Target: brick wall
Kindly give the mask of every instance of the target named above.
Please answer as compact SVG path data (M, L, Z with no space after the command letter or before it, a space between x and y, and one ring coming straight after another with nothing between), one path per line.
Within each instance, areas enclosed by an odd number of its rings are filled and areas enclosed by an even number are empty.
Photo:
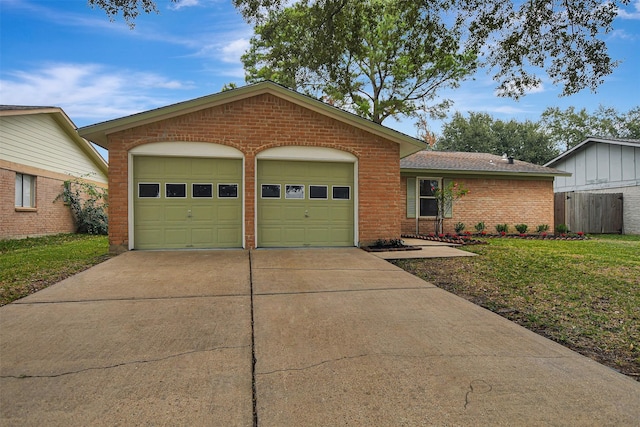
M31 168L27 170L0 168L0 239L20 238L62 233L69 233L75 230L70 210L61 200L54 202L58 194L62 192L64 179L48 177L39 174ZM16 209L15 204L15 178L16 172L23 173L36 176L36 209Z
M495 224L509 224L509 232L516 232L514 225L522 223L529 225L529 231L533 231L541 224L547 224L553 232L554 216L553 180L461 178L454 180L469 189L469 193L454 203L453 212L453 217L444 221L444 232L454 232L454 224L461 222L465 224L465 230L475 232L474 225L482 221L485 223L488 232L495 233ZM406 187L407 177L402 177L401 194L403 209L402 232L408 234L415 233L416 227L416 218L406 218ZM425 234L434 231L434 225L432 220L420 219L420 232Z
M269 148L283 146L314 146L332 148L352 153L358 158L359 194L359 240L363 245L372 242L379 238L397 238L400 234L401 205L399 201L399 145L269 94L265 94L130 129L109 135L109 216L110 220L109 235L112 253L128 249L128 194L127 173L128 151L142 144L158 142L207 142L231 146L243 152L245 157L245 226L247 247L255 247L254 223L255 159L258 153Z

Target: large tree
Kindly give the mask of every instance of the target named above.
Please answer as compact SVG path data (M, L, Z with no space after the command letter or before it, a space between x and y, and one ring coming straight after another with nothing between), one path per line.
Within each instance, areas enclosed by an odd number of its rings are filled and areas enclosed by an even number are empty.
M555 145L562 150L568 150L589 137L640 139L640 106L633 108L627 112L619 112L615 109L600 106L593 113L589 113L585 108L578 110L571 106L565 110L555 107L548 108L542 113L541 123Z
M308 29L318 27L316 6L298 4L270 14L265 23L257 26L249 50L243 57L248 82L270 79L310 95L318 97L380 124L389 117L412 116L424 111L438 115L448 104L447 100L435 105L433 101L441 88L456 86L460 80L475 70L477 56L472 52L462 52L458 40L458 34L445 26L440 20L421 16L418 10L405 8L398 0L361 0L350 7L342 9L340 16L333 19L331 31L338 36L328 39L319 36Z
M620 7L630 4L629 0L398 0L399 6L416 18L415 24L420 26L422 21L432 21L439 16L452 30L459 31L466 50L482 52L485 65L491 69L501 94L517 98L541 83L540 71L544 71L556 85L563 86L563 94L569 95L586 88L595 90L607 75L611 74L617 63L608 53L605 41ZM341 22L350 11L357 7L362 0L300 0L294 4L308 6L315 12L312 24L300 37L305 38L311 35L319 39L318 45L333 48L335 40L343 36ZM104 9L111 18L121 14L132 24L139 11L157 11L155 0L88 0L90 5ZM234 5L252 22L261 23L267 22L273 14L290 4L291 0L233 0ZM331 55L319 55L327 60Z
M486 113L480 113L470 112L468 118L457 111L450 121L443 125L442 136L438 138L435 149L446 151L482 152L500 155L506 154L520 160L536 164L543 164L558 155L558 151L549 137L544 131L539 124L530 121L520 122L512 120L506 122L492 117Z

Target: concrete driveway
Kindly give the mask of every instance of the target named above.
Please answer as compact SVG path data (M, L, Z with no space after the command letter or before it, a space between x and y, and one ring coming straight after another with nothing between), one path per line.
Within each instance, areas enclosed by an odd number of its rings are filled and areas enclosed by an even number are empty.
M640 384L413 276L372 255L356 249L297 250L128 252L31 296L0 309L0 425L201 425L205 426L474 425L637 425L640 421Z

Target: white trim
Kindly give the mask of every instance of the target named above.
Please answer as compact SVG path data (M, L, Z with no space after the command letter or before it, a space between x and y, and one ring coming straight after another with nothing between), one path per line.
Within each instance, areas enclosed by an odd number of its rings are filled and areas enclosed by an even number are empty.
M138 183L137 194L137 198L140 199L140 198L149 199L153 198L158 199L162 198L161 186L161 182L140 182ZM158 187L158 196L154 197L141 197L140 194L140 185L157 185Z
M186 182L165 182L165 187L164 198L167 199L187 199L188 197L188 187ZM167 193L167 186L170 185L180 185L184 186L185 191L185 195L183 196L169 196Z
M273 184L263 183L265 184L260 184L260 199L274 200L278 199L282 199L282 185L280 184ZM279 190L279 196L277 197L263 197L262 191L262 187L264 186L278 186Z
M197 183L193 182L192 184L191 182L191 199L197 199L195 200L206 199L214 199L214 192L213 194L214 184L212 183L204 183L206 182L201 183ZM211 191L212 195L208 197L204 197L200 196L196 197L194 194L194 186L197 185L210 185L211 187Z
M288 200L305 200L306 198L306 186L302 184L285 184L285 199ZM289 187L302 187L302 197L289 197Z
M321 147L295 146L284 146L267 149L262 151L256 155L256 159L307 161L345 162L353 162L357 161L357 157L350 153L331 148Z
M235 199L239 198L239 191L240 187L238 183L218 183L216 187L217 191L215 197L216 195L216 199ZM235 186L236 188L236 196L234 197L220 197L220 187L221 185L228 186Z
M416 218L421 219L438 219L437 212L435 216L424 216L420 215L420 201L421 197L426 199L430 198L431 199L436 200L435 196L431 197L432 196L420 196L420 180L438 181L438 189L443 187L443 177L421 176L416 176Z
M320 184L316 185L317 184L310 184L309 187L309 194L308 199L311 200L327 200L329 199L328 192L328 185L324 185ZM311 197L311 187L321 187L325 189L326 196L322 198L318 197Z
M220 158L232 158L239 159L244 158L243 152L233 147L228 146L215 143L199 142L156 142L140 145L135 147L129 151L130 154L139 155L159 156L170 157L197 157Z
M331 200L337 200L350 201L353 199L352 192L352 186L338 185L332 185L331 187L332 191ZM337 188L348 188L349 190L349 196L347 199L341 198L335 198L334 195L334 189Z

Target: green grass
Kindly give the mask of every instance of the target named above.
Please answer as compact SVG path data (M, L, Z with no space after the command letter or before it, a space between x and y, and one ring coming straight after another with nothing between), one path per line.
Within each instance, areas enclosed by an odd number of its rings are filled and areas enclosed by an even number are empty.
M476 253L479 257L396 261L398 266L451 292L455 293L596 360L640 380L640 236L605 235L579 241L527 240L521 239L488 239L488 245L468 246L464 249Z
M108 258L108 241L106 236L97 236L74 234L59 235L18 240L0 240L0 305L4 305L44 288L103 261Z

